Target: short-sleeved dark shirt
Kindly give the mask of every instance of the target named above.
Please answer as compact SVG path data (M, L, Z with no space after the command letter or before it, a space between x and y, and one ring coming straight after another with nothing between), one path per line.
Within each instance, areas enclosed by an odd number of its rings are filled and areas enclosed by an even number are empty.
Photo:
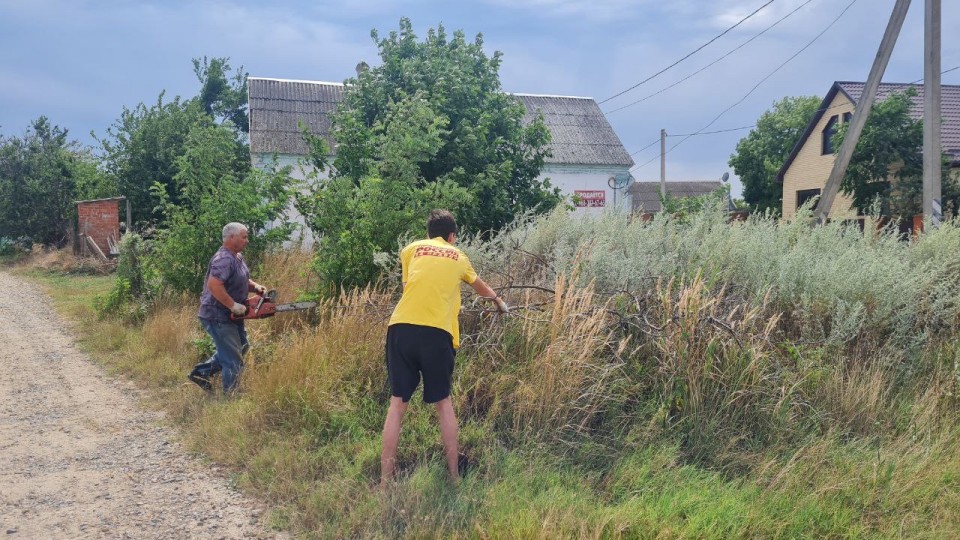
M214 255L209 264L200 301L198 318L220 322L230 321L230 311L212 296L207 283L210 277L215 277L224 283L226 291L235 302L243 303L248 296L249 288L249 270L240 253L235 255L226 248L222 246Z

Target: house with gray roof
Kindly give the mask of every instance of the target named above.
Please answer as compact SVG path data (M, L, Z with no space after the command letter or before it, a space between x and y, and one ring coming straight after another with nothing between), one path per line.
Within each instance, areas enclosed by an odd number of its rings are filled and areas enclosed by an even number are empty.
M626 190L631 199L631 206L632 212L647 215L651 215L662 211L661 192L661 182L635 182ZM712 194L717 192L723 185L721 181L666 181L665 186L668 197L677 198L693 198Z
M799 207L812 198L819 196L831 172L836 155L832 146L832 138L839 126L851 119L856 106L863 93L865 82L838 81L832 85L816 113L778 173L775 179L783 185L782 215L786 219L793 219ZM941 141L943 150L949 157L955 174L960 174L960 85L941 85L942 112ZM881 101L896 93L902 93L912 88L917 92L911 99L909 114L912 119L923 119L924 88L923 84L880 83L875 100ZM839 192L829 213L833 219L855 219L859 217L850 197Z
M551 135L550 149L553 156L547 158L541 174L570 197L580 213L595 212L616 206L629 209L630 202L624 191L632 180L629 170L634 162L593 98L523 94L511 94L525 106L524 122L531 122L539 111ZM248 84L250 131L250 151L254 166L261 167L269 166L275 158L281 165L294 164L298 176L304 178L310 172L299 163L309 150L298 127L302 122L315 135L324 137L332 151L336 152L336 141L332 140L330 115L343 99L344 86L340 83L249 77Z

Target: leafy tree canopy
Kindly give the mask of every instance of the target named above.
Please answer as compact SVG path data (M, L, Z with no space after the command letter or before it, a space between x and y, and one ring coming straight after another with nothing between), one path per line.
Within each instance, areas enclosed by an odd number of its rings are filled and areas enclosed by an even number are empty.
M379 50L382 65L362 70L357 77L346 81L344 99L332 118L332 133L337 145L331 180L315 183L315 190L297 204L320 241L319 268L331 285L362 285L373 280L379 271L373 261L375 253L395 251L398 236L409 234L423 236L423 220L431 208L445 207L456 213L461 229L478 233L499 229L524 212L547 212L561 201L560 192L538 178L548 153L549 133L541 116L524 126L525 109L520 102L500 90L499 71L502 53L486 56L480 34L470 43L461 30L449 37L443 26L428 31L425 41L417 39L409 19L403 18L398 29L382 39L374 29L371 35ZM324 165L327 147L308 135L312 164Z
M852 198L854 207L866 214L877 201L881 215L903 218L922 213L923 141L923 120L911 118L909 114L911 99L916 96L916 90L912 89L893 95L875 104L871 111L839 189ZM950 175L949 161L946 155L942 155L943 162L941 183L944 211L955 213L960 206L960 190L955 179ZM838 130L833 142L834 148L839 151L849 126L845 123Z
M124 108L120 117L107 131L106 137L99 140L104 170L114 178L119 195L126 196L130 202L135 223L141 228L151 224L161 223L165 215L158 206L160 201L155 197L154 184L163 186L169 203L181 204L181 195L175 179L179 171L178 158L184 154L186 141L192 130L210 128L220 121L234 131L233 148L237 159L221 162L230 168L219 173L238 176L244 175L250 166L248 149L244 133L248 128L245 106L245 75L238 70L232 78L227 77L230 67L227 58L194 59L194 70L201 84L200 95L185 100L178 96L168 102L164 100L165 93L161 92L155 103L149 106L142 103L132 109Z
M103 165L106 171L116 179L119 194L125 196L130 202L135 223L140 227L156 222L163 217L157 206L158 202L150 192L156 182L164 187L174 203L180 202L174 179L178 171L176 160L184 152L184 146L190 131L196 127L213 126L213 120L204 113L198 100L186 100L176 97L171 101L164 102L164 93L161 93L156 102L149 107L142 103L132 109L124 108L120 118L107 131L107 137L99 140L103 154Z
M270 171L238 167L234 134L224 126L207 125L193 129L185 140L183 154L176 159L177 171L174 181L178 203L174 203L165 185L154 183L153 194L160 203L159 209L163 214L165 227L158 230L150 263L165 285L177 291L200 293L208 260L221 244L222 226L234 220L250 227L250 243L243 254L253 265L269 245L279 243L289 238L290 226L281 223L292 197L292 181L289 176L289 168L280 168Z
M62 246L67 241L70 222L75 213L73 202L77 193L78 180L82 185L89 187L99 183L95 168L91 169L88 155L77 143L68 140L68 131L50 123L46 117L42 116L33 122L23 137L0 137L0 237L29 240L46 244Z
M774 103L773 107L761 115L756 126L747 136L740 140L728 163L740 178L744 188L743 195L744 201L757 211L762 212L770 210L778 214L782 207L782 185L776 181L776 175L799 140L804 131L816 113L821 100L814 96L801 96L797 97L786 97Z
M247 103L246 80L249 74L243 71L242 66L235 71L233 75L228 75L231 68L228 58L215 58L209 59L205 57L201 59L193 59L194 72L201 84L201 90L198 98L205 112L210 116L219 120L228 121L233 128L244 133L249 133L249 121L247 111Z
M376 175L386 181L402 181L419 188L439 183L459 187L466 196L461 208L452 208L465 228L475 231L497 230L525 211L550 211L561 199L547 182L537 180L548 152L549 132L540 117L525 127L522 121L525 111L521 103L501 91L499 76L502 53L484 54L481 34L469 43L460 29L450 37L442 25L428 31L425 41L418 41L409 19L403 18L398 30L381 39L375 30L371 34L379 50L382 65L362 71L356 79L348 79L343 103L333 117L333 135L338 144L334 167L338 175L353 179L356 184L365 176ZM395 124L412 119L421 129L406 129Z

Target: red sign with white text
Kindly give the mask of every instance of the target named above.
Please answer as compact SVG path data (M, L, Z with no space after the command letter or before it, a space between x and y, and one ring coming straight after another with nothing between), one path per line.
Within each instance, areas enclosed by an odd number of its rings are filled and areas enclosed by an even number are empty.
M598 207L605 207L605 190L574 190L575 200L575 207L582 207L593 208Z

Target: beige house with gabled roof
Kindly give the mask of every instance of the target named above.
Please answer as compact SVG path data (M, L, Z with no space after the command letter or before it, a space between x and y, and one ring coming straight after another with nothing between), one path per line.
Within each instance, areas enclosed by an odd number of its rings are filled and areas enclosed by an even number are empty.
M810 198L819 196L831 172L835 158L831 140L838 127L852 118L856 103L863 92L865 83L839 81L834 83L811 122L777 175L777 181L783 184L782 217L788 220L795 217L797 209ZM942 85L942 143L945 152L951 156L954 169L960 165L960 86ZM895 93L901 93L912 87L918 94L913 98L909 112L911 117L917 119L922 118L923 108L923 85L880 83L876 99L880 101ZM858 212L852 207L852 199L839 192L829 213L831 219L850 219L858 217Z

